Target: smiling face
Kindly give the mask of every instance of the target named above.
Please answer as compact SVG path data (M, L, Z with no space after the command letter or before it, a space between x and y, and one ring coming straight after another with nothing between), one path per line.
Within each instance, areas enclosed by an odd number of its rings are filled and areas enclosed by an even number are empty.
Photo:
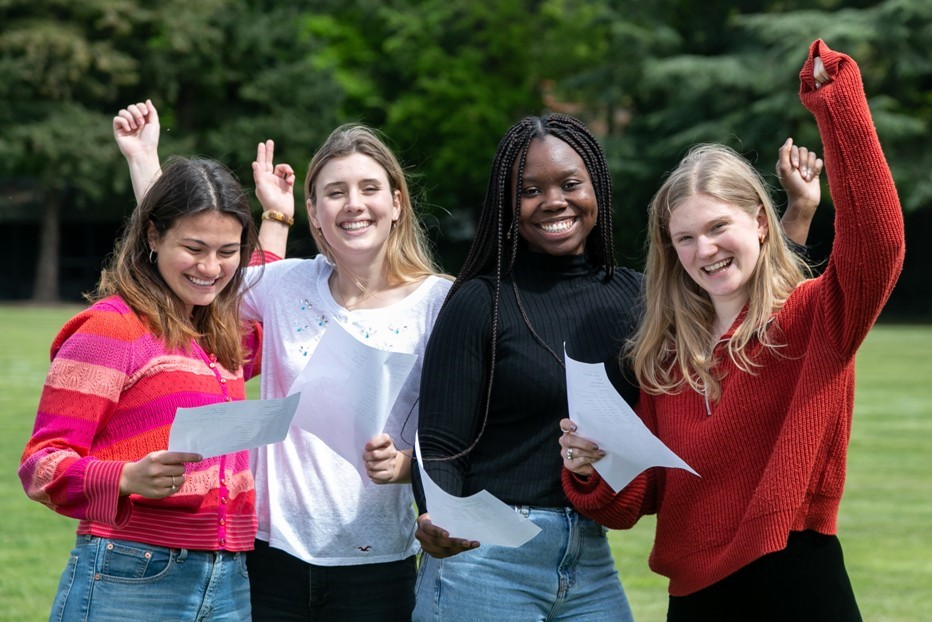
M669 219L669 233L680 263L695 283L708 293L719 317L735 316L748 300L748 284L757 265L761 247L761 238L767 234L767 223L763 208L759 206L753 214L745 210L707 195L693 195L673 210Z
M313 226L318 229L337 259L344 262L353 262L359 260L366 262L376 261L384 255L392 224L400 215L400 191L392 190L386 170L372 157L358 152L345 157L334 158L321 168L314 183L314 201L308 203L309 215Z
M160 275L175 295L184 303L187 316L191 314L195 306L208 306L234 277L240 264L243 227L234 216L214 211L208 211L179 219L160 239L153 224L149 225L149 246L157 255L157 268Z
M584 253L586 241L597 221L598 205L591 179L583 160L569 144L551 135L532 139L528 149L522 180L518 232L532 251L554 255L577 255Z

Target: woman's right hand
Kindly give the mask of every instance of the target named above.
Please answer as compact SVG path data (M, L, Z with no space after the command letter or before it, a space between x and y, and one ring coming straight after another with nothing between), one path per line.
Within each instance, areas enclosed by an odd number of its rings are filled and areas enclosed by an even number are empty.
M113 133L120 150L128 162L144 159L158 158L158 146L160 134L160 125L157 111L150 99L146 101L130 105L120 110L113 119Z
M186 452L173 452L161 450L149 454L138 461L125 463L120 478L120 495L137 494L147 498L160 499L176 493L181 488L185 481L185 463L199 462L203 459L200 455Z
M565 418L560 421L560 428L562 433L559 439L563 464L566 469L582 477L590 477L594 471L592 464L605 456L605 451L600 449L595 442L576 435L577 426L571 419Z
M415 535L424 551L433 557L440 559L453 556L462 552L480 547L480 542L456 538L450 538L447 531L434 525L431 521L428 513L419 516L417 520L417 530Z

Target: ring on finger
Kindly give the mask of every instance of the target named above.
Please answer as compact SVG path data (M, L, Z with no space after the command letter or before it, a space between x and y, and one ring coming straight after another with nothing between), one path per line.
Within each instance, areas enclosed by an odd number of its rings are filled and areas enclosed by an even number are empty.
M177 488L175 481L175 476L172 475L171 478L171 488L172 490L176 490Z
M572 461L574 458L573 453L573 448L568 448L566 451L566 457L568 461Z

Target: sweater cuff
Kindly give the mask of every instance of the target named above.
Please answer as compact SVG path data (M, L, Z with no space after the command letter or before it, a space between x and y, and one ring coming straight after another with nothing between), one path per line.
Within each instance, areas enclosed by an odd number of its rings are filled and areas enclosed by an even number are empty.
M123 527L128 523L132 512L132 503L128 496L121 496L119 488L121 475L126 462L120 461L112 461L96 460L89 463L85 472L84 491L88 501L88 508L86 516L88 520L116 527Z
M564 468L562 472L562 480L564 491L574 507L579 511L600 509L610 504L615 495L614 491L604 481L597 471L593 471L592 475L587 478L583 478Z

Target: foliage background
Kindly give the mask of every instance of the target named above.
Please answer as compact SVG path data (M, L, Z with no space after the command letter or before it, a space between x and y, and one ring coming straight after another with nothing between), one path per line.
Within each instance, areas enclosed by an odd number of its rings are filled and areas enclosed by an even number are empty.
M484 195L491 157L504 130L522 116L558 110L582 117L599 136L609 156L616 189L614 205L619 262L639 268L646 203L664 175L691 144L700 141L726 142L744 153L771 177L777 148L789 134L800 143L821 149L814 122L797 100L798 73L810 42L821 36L834 48L850 53L861 65L874 117L907 212L908 252L906 272L888 308L888 317L932 317L932 303L919 265L928 265L930 252L914 241L929 232L932 201L931 155L926 146L932 114L932 0L764 0L688 2L683 0L499 0L495 3L461 0L218 0L143 2L139 0L0 0L0 250L0 256L24 269L0 278L0 298L73 299L94 285L101 262L133 204L126 171L111 136L110 120L120 107L151 97L159 108L163 124L162 154L208 155L227 163L251 187L250 163L259 140L275 138L278 156L300 171L327 134L339 123L359 120L383 130L406 165L418 191L419 205L447 272L457 272L473 229L473 216ZM811 234L815 260L827 257L833 233L828 193ZM292 238L290 253L310 256L314 251L303 217Z

